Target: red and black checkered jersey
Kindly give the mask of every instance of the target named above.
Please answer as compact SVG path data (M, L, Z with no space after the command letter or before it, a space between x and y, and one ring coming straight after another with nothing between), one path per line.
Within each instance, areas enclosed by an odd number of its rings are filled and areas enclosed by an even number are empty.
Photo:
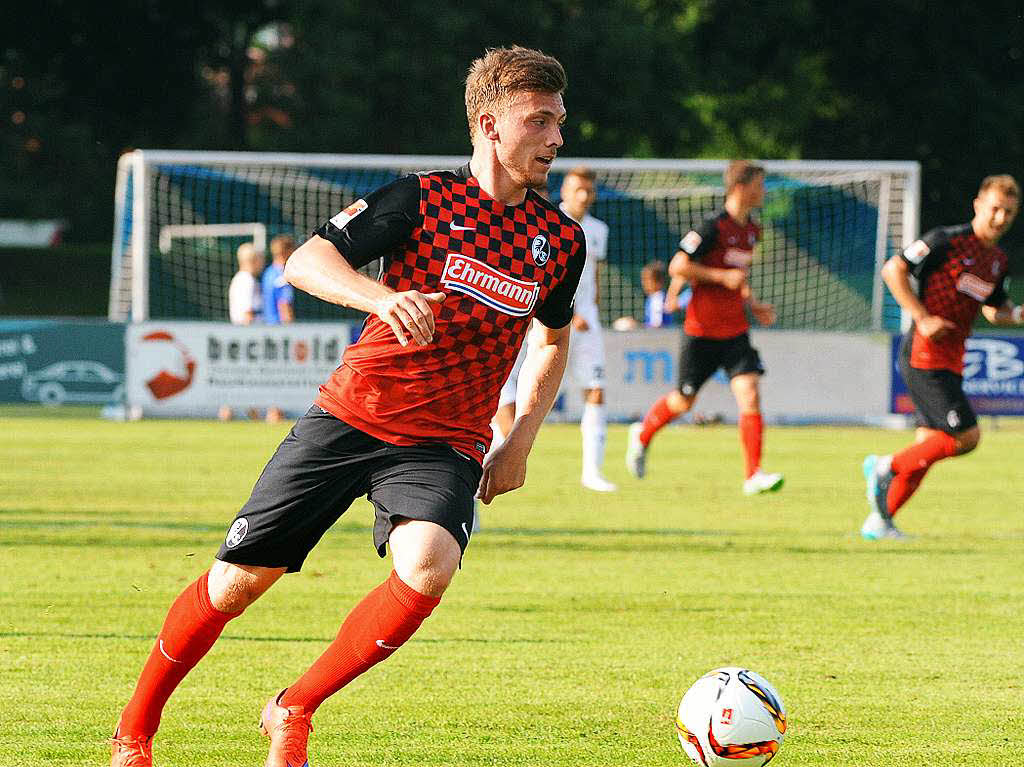
M966 341L982 304L999 307L1006 302L1007 255L998 247L980 241L969 224L933 229L907 247L902 254L911 274L918 280L918 294L928 313L945 318L955 324L956 329L937 340L925 338L913 326L910 365L920 369L944 369L961 375Z
M430 346L400 345L390 327L375 315L369 316L358 340L346 349L341 364L319 391L316 403L348 424L397 446L441 441L481 461L491 442L490 421L497 407L500 390L508 376L533 316L550 328L562 328L572 320L574 296L585 259L585 239L581 226L539 195L529 190L523 203L512 207L493 199L482 190L467 165L455 171L439 171L406 176L357 201L314 232L333 243L346 260L358 267L383 257L380 281L395 291L445 292L446 299L434 308L436 333Z
M760 237L761 229L751 218L745 223L737 222L723 209L704 220L700 226L687 233L682 239L679 246L689 257L705 266L724 269L739 268L749 272L753 257L753 250ZM692 295L685 315L684 332L691 336L718 339L733 338L747 331L749 324L745 310L745 299L739 290L731 290L718 284L695 280L692 286Z

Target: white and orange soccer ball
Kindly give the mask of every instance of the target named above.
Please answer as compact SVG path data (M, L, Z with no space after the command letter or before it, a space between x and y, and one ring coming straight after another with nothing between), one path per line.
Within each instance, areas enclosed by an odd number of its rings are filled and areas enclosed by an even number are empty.
M684 750L694 763L703 767L713 767L750 765L760 767L772 760L781 747L787 728L786 712L781 698L771 684L757 673L738 667L724 667L710 671L695 682L685 694L679 705L676 720L678 736Z

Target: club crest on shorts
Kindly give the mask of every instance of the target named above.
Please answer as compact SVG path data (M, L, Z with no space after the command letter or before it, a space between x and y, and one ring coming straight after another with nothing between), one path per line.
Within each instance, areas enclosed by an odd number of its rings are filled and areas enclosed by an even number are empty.
M534 260L537 265L542 266L549 260L550 254L550 247L546 237L542 234L538 234L533 239L531 245L531 249Z
M248 522L246 518L239 518L232 525L225 539L225 546L232 549L242 542L248 531Z

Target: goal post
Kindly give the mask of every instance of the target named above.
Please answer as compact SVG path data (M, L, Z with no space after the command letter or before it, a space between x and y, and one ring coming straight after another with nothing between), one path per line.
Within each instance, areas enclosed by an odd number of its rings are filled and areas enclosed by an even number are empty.
M227 288L236 267L233 255L242 241L262 247L277 234L290 234L300 242L317 226L371 190L408 172L462 166L468 157L401 155L352 155L136 150L120 158L117 174L109 315L112 320L141 322L154 319L227 320ZM780 328L804 330L879 331L899 328L899 309L882 287L879 270L886 259L919 234L920 166L915 162L834 161L764 161L767 194L758 215L764 233L751 272L751 286L761 299L776 304ZM591 212L609 224L607 260L600 267L602 317L606 322L627 315L641 320L644 301L639 274L645 262L670 260L682 235L723 204L722 174L727 161L648 159L558 158L551 173L551 196L557 201L563 174L575 165L588 165L597 175L598 198ZM295 314L302 321L354 318L359 315L299 294Z

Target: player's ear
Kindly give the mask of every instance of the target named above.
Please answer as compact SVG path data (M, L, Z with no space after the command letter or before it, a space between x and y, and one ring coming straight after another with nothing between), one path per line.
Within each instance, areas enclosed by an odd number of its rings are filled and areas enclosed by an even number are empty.
M497 129L497 120L494 114L485 111L480 114L478 118L478 129L481 135L491 141L495 141L499 140L499 135Z

